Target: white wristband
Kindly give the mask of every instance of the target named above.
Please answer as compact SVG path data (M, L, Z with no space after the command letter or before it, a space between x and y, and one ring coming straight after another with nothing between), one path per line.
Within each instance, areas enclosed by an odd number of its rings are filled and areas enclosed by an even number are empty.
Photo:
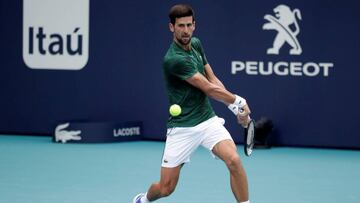
M236 97L234 102L233 105L237 105L238 107L242 108L247 104L245 99L237 95L234 96Z
M238 106L234 104L230 104L229 106L228 104L228 109L234 113L235 115L236 117L239 112L239 107Z

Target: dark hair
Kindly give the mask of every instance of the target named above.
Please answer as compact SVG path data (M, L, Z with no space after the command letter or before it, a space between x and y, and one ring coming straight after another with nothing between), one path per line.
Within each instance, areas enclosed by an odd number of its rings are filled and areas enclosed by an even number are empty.
M182 4L177 4L179 5L175 5L170 9L169 14L169 16L171 24L175 25L176 18L186 17L191 16L193 17L193 22L195 19L194 14L195 16L195 14L193 10L190 5Z

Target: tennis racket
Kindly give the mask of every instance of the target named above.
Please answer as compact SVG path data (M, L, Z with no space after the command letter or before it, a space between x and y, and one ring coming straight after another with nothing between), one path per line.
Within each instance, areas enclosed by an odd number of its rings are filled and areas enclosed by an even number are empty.
M255 121L252 119L251 119L244 131L244 150L246 156L250 156L253 150L254 145L255 129Z

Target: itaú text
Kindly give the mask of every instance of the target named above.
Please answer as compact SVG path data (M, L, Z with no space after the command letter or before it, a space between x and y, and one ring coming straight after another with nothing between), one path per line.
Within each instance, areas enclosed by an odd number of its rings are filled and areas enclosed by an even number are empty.
M282 61L276 62L251 61L250 61L232 61L231 66L231 73L236 74L242 71L249 75L273 75L273 74L281 76L289 76L287 75L296 76L310 76L308 77L321 76L328 77L330 70L334 65L333 63L319 63L309 62L305 63L299 62L286 62Z

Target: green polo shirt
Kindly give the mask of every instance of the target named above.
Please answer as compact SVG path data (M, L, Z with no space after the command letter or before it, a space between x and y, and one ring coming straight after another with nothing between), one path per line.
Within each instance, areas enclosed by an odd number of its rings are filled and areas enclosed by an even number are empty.
M170 118L167 125L169 127L192 127L202 122L207 120L215 115L210 103L209 99L206 94L199 89L191 85L187 82L185 80L197 73L202 73L206 78L204 66L208 63L200 41L200 40L194 37L191 40L191 47L190 51L186 51L173 41L164 58L163 68L166 85L167 93L170 105L177 104L181 106L182 112L179 116Z

